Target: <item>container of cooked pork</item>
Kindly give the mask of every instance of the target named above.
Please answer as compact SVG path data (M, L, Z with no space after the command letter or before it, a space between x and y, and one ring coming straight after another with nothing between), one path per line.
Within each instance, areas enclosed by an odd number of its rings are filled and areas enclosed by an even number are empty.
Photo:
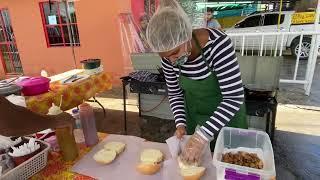
M213 163L216 168L216 175L218 180L237 180L241 179L252 180L271 180L275 179L276 175L275 167L273 150L272 146L271 141L267 133L260 131L243 129L224 127L221 131L217 139L213 159Z

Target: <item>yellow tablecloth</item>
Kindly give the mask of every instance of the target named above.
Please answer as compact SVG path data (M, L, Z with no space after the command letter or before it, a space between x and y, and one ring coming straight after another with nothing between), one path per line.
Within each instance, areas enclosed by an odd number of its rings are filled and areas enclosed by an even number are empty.
M48 109L52 106L52 102L59 106L60 102L61 96L63 96L62 105L61 109L64 111L76 107L81 104L85 100L87 100L93 97L98 93L103 92L112 88L111 75L107 73L102 73L90 76L88 79L70 84L64 85L58 82L52 83L50 85L50 91L47 93L35 96L26 97L27 108L35 112L43 114L48 114Z
M47 166L41 171L30 179L33 180L93 180L93 178L75 173L74 173L70 171L73 165L92 149L87 147L83 144L78 144L79 150L79 156L75 161L71 162L67 162L63 161L62 156L60 153L52 152L49 153ZM99 142L103 140L108 135L103 133L98 133L99 141Z

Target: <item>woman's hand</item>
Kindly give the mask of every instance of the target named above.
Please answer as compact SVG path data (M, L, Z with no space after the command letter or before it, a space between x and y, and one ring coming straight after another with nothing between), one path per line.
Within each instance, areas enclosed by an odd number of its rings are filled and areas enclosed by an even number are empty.
M175 132L175 136L179 139L182 139L183 136L186 135L186 129L184 125L181 125L177 127Z
M185 146L182 150L182 161L187 164L199 164L201 159L202 153L203 155L204 150L208 143L205 139L203 139L196 131L190 138Z

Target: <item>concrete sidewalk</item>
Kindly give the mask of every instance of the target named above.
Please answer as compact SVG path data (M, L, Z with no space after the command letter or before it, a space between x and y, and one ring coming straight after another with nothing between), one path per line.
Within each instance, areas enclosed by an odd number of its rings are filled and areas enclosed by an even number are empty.
M295 179L316 180L320 179L320 111L306 110L308 107L301 106L297 107L292 105L279 105L277 114L275 139L273 144L277 171L278 179L288 180Z

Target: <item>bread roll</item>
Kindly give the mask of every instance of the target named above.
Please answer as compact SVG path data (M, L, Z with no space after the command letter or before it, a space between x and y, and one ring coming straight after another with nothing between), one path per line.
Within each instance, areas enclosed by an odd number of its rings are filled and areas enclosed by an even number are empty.
M180 170L181 175L183 176L184 180L200 180L200 179L203 175L205 171L205 168L203 167L188 167L190 168L185 168Z
M94 155L93 159L97 162L103 164L108 164L112 162L116 157L117 155L116 151L112 150L109 150L103 149L99 151Z
M192 167L198 167L199 165L199 164L195 162L196 163L185 165L187 164L184 164L180 158L180 155L178 158L178 163L180 168L183 169L189 168Z
M142 174L147 175L151 175L156 173L160 170L161 166L161 164L155 164L140 162L137 167L137 170Z
M198 164L196 163L190 165L188 164L184 164L181 160L179 156L178 158L178 162L180 169L180 173L182 177L183 175L184 180L200 180L200 179L203 175L205 171L205 168L203 167L198 167Z
M155 149L144 149L140 156L140 162L137 167L138 172L145 175L151 175L156 173L160 170L161 166L161 162L163 161L164 157L163 153L159 150Z
M116 151L117 155L118 155L124 151L126 145L124 143L120 142L111 142L107 143L105 146L104 144L104 149L108 150L112 150Z
M145 162L156 163L161 162L163 159L163 154L160 150L154 149L146 149L141 153L140 160L141 162Z

